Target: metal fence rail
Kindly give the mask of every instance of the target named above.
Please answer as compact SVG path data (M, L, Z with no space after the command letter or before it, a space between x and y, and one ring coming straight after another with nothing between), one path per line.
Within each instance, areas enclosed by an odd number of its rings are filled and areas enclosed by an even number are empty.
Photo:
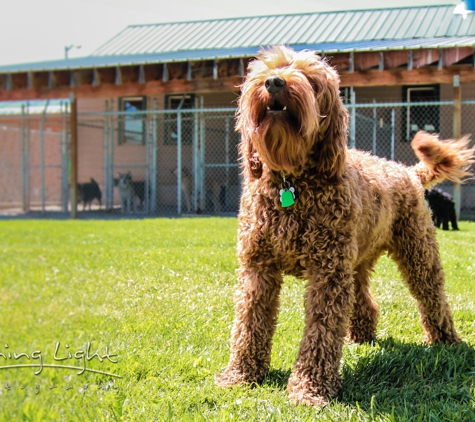
M241 185L238 155L239 134L234 131L235 108L204 108L196 101L195 108L159 110L157 100L153 99L146 110L118 111L114 100L105 101L103 110L79 113L78 118L78 200L80 212L103 212L127 215L237 214ZM66 104L52 113L31 114L24 108L18 115L0 116L0 207L46 211L55 210L67 211L69 206L68 189L68 153L69 143L68 110ZM351 115L349 134L349 145L385 158L412 165L417 161L409 142L418 129L439 133L442 139L452 138L454 124L453 101L408 103L395 102L347 104ZM461 187L461 215L475 215L475 183L469 181ZM475 122L471 117L475 111L475 101L463 101L462 106L462 133L475 133ZM444 181L441 188L449 193L453 192L453 184Z

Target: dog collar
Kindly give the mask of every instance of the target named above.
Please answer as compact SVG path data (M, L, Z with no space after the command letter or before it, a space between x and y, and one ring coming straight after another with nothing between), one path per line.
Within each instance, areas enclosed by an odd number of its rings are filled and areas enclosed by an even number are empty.
M280 191L279 190L280 196L280 201L282 205L283 208L288 207L294 204L295 200L295 189L286 179L285 174L286 173L282 172L281 173L283 180Z

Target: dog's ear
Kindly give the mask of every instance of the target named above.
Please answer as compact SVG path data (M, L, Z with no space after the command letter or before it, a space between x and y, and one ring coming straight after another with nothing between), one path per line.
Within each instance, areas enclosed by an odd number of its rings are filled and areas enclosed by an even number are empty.
M319 114L323 117L320 123L319 138L315 144L315 158L317 162L317 166L320 176L333 183L337 183L342 179L343 167L346 158L348 127L348 123L349 117L348 112L340 96L339 87L339 79L337 75L332 72L333 78L329 77L327 87L317 94L319 107Z
M241 134L240 155L243 161L244 172L246 176L255 179L259 179L262 175L262 163L259 157L257 152L247 134Z

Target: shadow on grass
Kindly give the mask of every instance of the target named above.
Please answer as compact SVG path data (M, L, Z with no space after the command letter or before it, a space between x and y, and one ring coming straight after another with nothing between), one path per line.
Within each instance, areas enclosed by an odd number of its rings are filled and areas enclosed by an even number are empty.
M340 395L335 399L335 403L357 407L371 415L390 415L398 420L428 420L431 416L437 420L475 420L475 401L472 391L475 380L475 348L464 343L453 346L442 345L428 346L411 343L405 343L389 338L378 342L366 355L359 358L354 366L346 363L342 366L343 383ZM291 372L271 369L262 384L285 390Z

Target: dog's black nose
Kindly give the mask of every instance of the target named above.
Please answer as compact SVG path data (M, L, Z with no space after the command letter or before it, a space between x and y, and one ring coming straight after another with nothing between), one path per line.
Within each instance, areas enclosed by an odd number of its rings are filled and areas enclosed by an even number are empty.
M285 80L282 78L278 76L273 76L268 78L265 82L265 86L266 90L270 93L276 93L280 91L286 84Z

